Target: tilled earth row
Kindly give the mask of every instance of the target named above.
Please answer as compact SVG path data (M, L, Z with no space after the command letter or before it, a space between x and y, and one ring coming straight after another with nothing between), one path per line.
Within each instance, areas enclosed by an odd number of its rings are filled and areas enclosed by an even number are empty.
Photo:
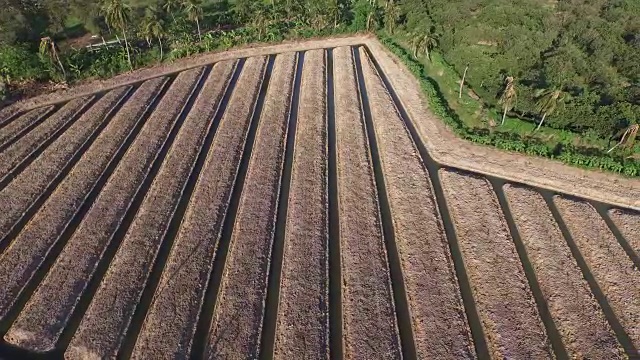
M21 113L2 112L0 128L0 358L25 358L250 359L369 359L578 358L611 359L640 356L640 213L435 164L373 53L359 45L227 60Z

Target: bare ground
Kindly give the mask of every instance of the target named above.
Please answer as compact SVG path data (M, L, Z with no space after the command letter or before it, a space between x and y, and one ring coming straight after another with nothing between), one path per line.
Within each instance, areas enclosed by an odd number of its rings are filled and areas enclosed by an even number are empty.
M509 207L512 213L523 243L554 322L561 336L562 341L571 357L575 359L616 359L625 358L622 349L590 289L546 203L539 193L525 188L508 185L504 189L509 202Z
M338 170L338 185L343 286L344 354L348 359L396 358L400 356L400 349L386 253L381 228L375 183L365 130L359 102L354 99L357 89L350 47L341 47L334 50L334 76L335 82Z
M133 358L146 358L147 351L161 358L172 356L187 358L190 351L209 272L216 248L216 241L241 154L242 147L247 129L251 111L265 64L265 58L248 59L217 131L212 147L209 152L162 274L133 353ZM103 298L104 306L109 306L109 296ZM153 344L156 342L167 342L167 345ZM127 267L122 267L122 272L126 271ZM135 256L134 252L128 256Z
M59 239L63 231L68 227L73 216L86 198L105 167L115 153L129 131L134 125L146 101L159 87L161 79L150 82L140 90L113 120L96 140L94 144L83 156L65 179L51 195L28 224L15 239L7 251L0 267L5 283L5 293L17 296L47 258L51 248ZM22 317L18 319L18 327L24 326L23 330L11 331L6 336L9 342L15 342L21 346L30 348L40 346L37 351L44 351L51 348L51 339L42 334L42 343L40 337L25 335L37 331L38 322L48 318L48 314L42 317L41 310L37 305L33 310L30 301ZM54 287L52 295L45 292L44 299L53 301L60 296L67 296L61 289ZM53 309L46 305L42 311L54 313ZM14 298L9 298L11 304ZM52 316L49 321L55 321Z
M190 175L194 169L196 160L202 149L206 137L213 127L213 118L223 96L236 63L231 61L217 64L213 69L185 124L178 137L145 201L122 246L121 253L128 255L127 261L120 262L119 276L124 277L128 276L125 272L135 274L135 280L120 289L120 294L125 294L132 304L139 302L143 289L148 286L149 273L158 256L159 249L163 246L169 246L164 242L167 237L168 225L175 213L178 202L184 195L184 190ZM153 327L156 331L148 332L146 327L139 336L136 348L137 354L142 353L148 357L161 358L170 354L180 354L182 338L177 336L158 339L153 336L158 334L157 329L164 325L159 324ZM132 315L134 308L127 304L123 312ZM165 288L158 291L162 292L170 290ZM163 196L163 194L174 194L174 196Z
M294 150L291 185L289 200L282 270L278 320L276 334L275 359L326 359L328 355L328 269L327 186L326 119L325 52L321 50L314 50L306 53L301 82L300 101Z
M455 227L456 233L474 297L487 340L490 353L496 358L528 358L541 359L553 357L549 343L526 279L523 268L513 243L493 189L485 179L448 171L441 171L442 184Z
M5 338L16 340L20 346L37 351L48 351L53 349L62 331L67 324L82 295L95 271L101 258L123 218L159 149L170 130L170 126L195 81L198 74L193 72L182 73L168 91L165 99L146 123L129 149L68 242L49 273L27 305L25 316L19 317ZM125 117L134 122L164 82L157 81L148 85L132 103L132 107ZM68 219L77 207L68 203L66 207L67 211L55 215ZM128 125L115 138L121 143L132 126ZM99 175L85 172L85 178L93 179ZM32 339L26 338L23 334L30 334ZM88 193L90 186L85 185L84 188ZM66 194L77 194L68 190Z
M179 75L123 159L96 201L65 251L71 260L74 254L76 258L82 259L83 271L75 270L84 276L75 281L77 288L84 288L77 284L86 285L96 269L96 265L112 242L119 240L114 237L122 223L124 216L130 209L133 199L143 190L141 186L149 174L150 169L168 140L174 126L181 126L177 122L184 105L195 92L195 88L203 75L203 69L194 69ZM114 286L121 291L108 293L112 298L107 310L94 302L88 310L69 348L74 349L79 339L83 339L86 328L91 328L94 311L111 311L111 316L101 319L101 329L92 334L91 341L92 347L86 346L87 351L102 357L114 355L127 328L131 307L135 308L136 301L121 289L138 284L139 274L133 266L126 269L127 274L123 279L113 274L121 271L119 255L127 250L127 241L136 228L131 225L104 278L113 280L102 282L98 291L104 296L104 287ZM178 198L180 193L178 189L170 189L160 198L165 199ZM178 172L163 179L169 180L182 181L184 177ZM150 230L162 231L164 224L160 223L150 227ZM144 241L151 243L158 237L150 234ZM142 259L148 254L141 249L136 255ZM81 247L93 238L94 245ZM159 206L153 209L159 212L164 208ZM139 215L144 211L133 209ZM124 301L129 307L121 307ZM189 165L188 159L184 159L187 167ZM73 357L73 352L66 357ZM118 301L112 301L117 297Z
M107 114L124 95L128 88L120 88L109 93L102 98L90 109L78 121L50 146L20 174L0 192L0 204L3 204L3 216L0 220L0 238L4 238L8 233L13 225L23 214L55 177L60 173L60 169L66 164L87 139L100 125L104 121Z
M214 317L210 344L216 344L210 351L209 358L234 358L241 359L257 357L264 313L269 266L271 262L271 251L274 238L276 214L284 154L284 140L286 135L295 66L295 53L281 54L276 58L271 80L262 113L237 215Z
M17 165L23 160L28 157L47 139L73 119L76 114L88 105L86 104L94 97L90 96L72 100L66 104L59 110L49 117L44 123L37 127L18 141L0 153L0 179L5 177Z
M4 147L9 142L18 136L30 126L40 120L50 112L53 108L52 106L48 106L32 110L12 121L0 130L0 148Z
M626 210L615 209L610 211L609 210L609 215L626 240L633 249L636 254L640 256L640 213Z
M573 238L596 281L606 297L616 316L637 348L640 347L640 273L634 267L632 262L609 229L604 221L593 207L587 203L575 201L560 197L555 197L554 202L558 208Z
M390 98L365 52L360 48L363 71L373 119L394 225L396 242L401 259L404 280L412 316L412 322L418 357L424 359L468 359L476 357L448 245L434 200L427 171L424 167L412 141Z

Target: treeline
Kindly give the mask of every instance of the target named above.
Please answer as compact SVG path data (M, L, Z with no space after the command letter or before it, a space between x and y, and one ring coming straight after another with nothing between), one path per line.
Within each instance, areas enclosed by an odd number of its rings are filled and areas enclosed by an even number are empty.
M536 123L605 138L620 134L640 120L640 0L526 0L515 2L508 0L233 0L4 0L0 1L0 98L3 84L13 87L27 80L66 82L92 77L105 77L156 62L257 41L272 41L359 31L383 29L411 46L415 55L437 51L459 74L488 107L494 107L502 113ZM75 46L73 40L88 32L106 42L92 49Z
M466 81L487 105L496 107L512 116L539 123L543 120L549 126L608 137L640 121L640 0L531 0L515 2L511 0L404 0L397 3L394 18L398 20L398 30L409 38L411 43L420 52L436 48L461 76L467 67Z
M51 81L68 83L86 78L109 77L122 72L166 60L176 59L202 52L216 50L258 41L278 42L287 39L320 36L364 30L367 14L358 13L359 3L370 4L368 0L238 0L234 1L164 0L0 0L0 4L6 11L0 13L0 102L12 88L17 90L26 83ZM78 47L76 40L88 34L94 36L95 47L86 48L86 42Z

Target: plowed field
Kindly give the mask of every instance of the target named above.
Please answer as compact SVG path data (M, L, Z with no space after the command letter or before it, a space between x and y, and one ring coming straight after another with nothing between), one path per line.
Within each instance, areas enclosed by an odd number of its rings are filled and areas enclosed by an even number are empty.
M417 87L403 87L402 68L372 41L355 38L306 47L230 52L215 59L138 78L57 99L27 102L30 107L6 109L0 132L0 359L52 358L85 359L120 358L153 359L539 359L566 358L615 359L640 357L640 212L631 207L608 204L599 196L582 198L575 195L597 192L515 181L503 172L482 171L434 160L465 153L434 148L416 109Z

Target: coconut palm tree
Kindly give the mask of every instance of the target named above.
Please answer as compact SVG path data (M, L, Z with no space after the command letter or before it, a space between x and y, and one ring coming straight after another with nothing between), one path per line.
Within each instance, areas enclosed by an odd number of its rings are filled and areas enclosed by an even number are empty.
M64 78L66 79L66 72L64 67L60 59L57 51L57 47L53 39L49 37L42 37L39 48L39 53L43 56L47 56L53 61L57 63L62 72Z
M623 129L614 136L614 138L621 135L620 141L617 144L607 151L608 154L618 147L622 145L623 148L633 148L638 132L640 129L640 124L634 124L624 129Z
M414 56L417 58L420 52L424 52L429 60L431 61L431 52L438 44L437 35L430 31L426 34L419 32L413 33L410 41Z
M384 21L386 29L390 34L393 34L397 26L397 23L400 18L399 8L396 3L392 0L388 0L385 6L385 11L384 15L385 15Z
M462 93L464 85L466 78L467 73L469 68L469 64L467 63L464 70L463 75L463 76L460 82L459 93L459 99L463 98L462 97Z
M537 111L542 115L542 119L536 128L535 131L539 130L547 116L551 115L556 109L558 104L565 101L568 97L568 94L559 88L555 88L551 89L541 89L536 92L537 106Z
M514 77L508 76L505 80L505 86L503 91L499 100L499 104L501 104L503 108L503 113L501 125L504 125L506 117L507 112L513 109L517 101L517 93L514 81Z
M123 0L106 0L102 6L102 12L107 23L111 27L121 31L123 34L128 63L132 69L132 65L127 36L127 26L130 19L131 9Z
M269 22L267 14L265 10L261 7L254 12L252 22L252 26L257 30L258 34L258 40L262 40L263 37L266 33Z
M175 23L176 19L175 18L175 11L179 9L180 8L180 4L179 0L165 0L163 4L162 3L162 8L166 13L170 14L174 23Z
M163 23L157 10L153 7L148 7L145 16L142 21L141 26L141 30L140 35L146 39L149 44L151 43L151 39L154 38L158 39L160 50L160 61L162 61L163 55L163 47L162 38L166 37L165 31Z
M198 32L199 40L202 41L201 31L200 26L200 21L203 17L203 11L200 0L185 0L183 3L184 10L186 14L188 19L196 23Z

